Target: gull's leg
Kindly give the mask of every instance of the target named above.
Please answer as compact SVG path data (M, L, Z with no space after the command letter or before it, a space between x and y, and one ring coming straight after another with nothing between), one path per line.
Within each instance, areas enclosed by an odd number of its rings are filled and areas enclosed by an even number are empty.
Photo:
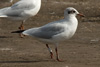
M10 6L12 6L14 3L15 2L11 0L10 2L11 2Z
M46 46L48 49L50 53L51 59L53 59L53 55L52 51L49 47L47 43Z
M26 21L22 21L22 22L19 28L20 30L24 30L24 25L22 24Z
M24 30L24 25L22 24L26 21L22 21L22 23L19 28L20 30ZM19 35L22 39L24 36L21 32Z
M12 1L10 6L14 5L13 4Z
M57 61L61 61L59 58L57 46L58 44L55 46L56 57Z

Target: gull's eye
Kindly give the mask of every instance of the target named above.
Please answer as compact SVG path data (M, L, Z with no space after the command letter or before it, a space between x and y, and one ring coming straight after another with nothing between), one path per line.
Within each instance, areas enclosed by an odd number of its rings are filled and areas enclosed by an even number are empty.
M76 12L73 10L69 11L68 10L68 14L71 14Z
M72 12L73 13L75 13L74 9Z

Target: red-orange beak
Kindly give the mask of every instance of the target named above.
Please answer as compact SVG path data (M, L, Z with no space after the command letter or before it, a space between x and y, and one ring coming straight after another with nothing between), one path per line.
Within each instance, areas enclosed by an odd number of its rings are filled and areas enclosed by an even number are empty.
M79 16L84 17L86 17L82 14L78 14Z

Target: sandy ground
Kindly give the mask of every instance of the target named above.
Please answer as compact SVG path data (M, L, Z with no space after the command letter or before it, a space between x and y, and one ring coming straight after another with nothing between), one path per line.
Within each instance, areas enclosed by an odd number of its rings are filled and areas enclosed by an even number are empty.
M52 61L50 58L49 53L45 45L45 44L42 43L36 40L31 37L26 36L25 38L20 38L18 34L12 34L11 32L15 30L18 30L18 28L21 22L19 21L13 21L5 19L0 19L0 67L100 67L100 6L100 0L61 0L42 0L42 6L40 12L36 16L31 18L24 23L25 27L25 29L28 29L34 27L41 26L48 23L52 21L55 21L63 18L63 15L64 9L70 6L75 7L79 12L84 14L86 16L83 18L78 17L79 23L79 25L76 34L70 39L65 42L62 43L58 46L60 58L64 61L63 62L59 62L55 60L55 56L54 45L50 45L50 46L53 50L54 54L54 58ZM4 0L1 0L0 3L0 8L6 7L10 5L9 3Z

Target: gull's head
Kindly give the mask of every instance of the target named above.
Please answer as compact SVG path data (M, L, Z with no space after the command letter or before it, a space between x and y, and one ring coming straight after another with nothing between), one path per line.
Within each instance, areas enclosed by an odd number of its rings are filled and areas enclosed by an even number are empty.
M78 15L84 17L84 15L79 13L76 9L72 7L70 7L66 8L66 10L64 12L65 17L71 16L75 16L74 17Z

